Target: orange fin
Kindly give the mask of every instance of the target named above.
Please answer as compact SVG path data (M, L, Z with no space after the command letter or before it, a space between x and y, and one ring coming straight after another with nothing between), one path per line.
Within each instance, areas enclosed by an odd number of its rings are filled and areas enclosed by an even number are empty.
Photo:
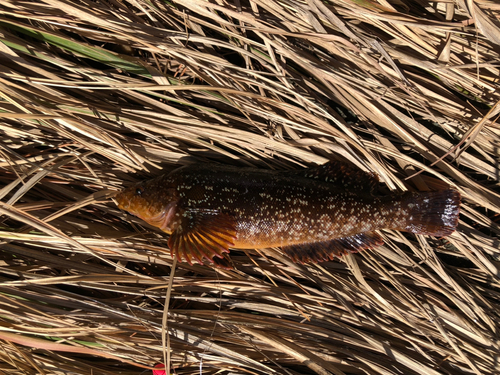
M228 215L213 211L188 209L181 213L181 217L178 224L172 233L169 239L168 244L171 250L171 255L177 257L178 261L186 261L191 265L195 259L198 263L202 264L205 257L210 263L214 263L214 256L222 258L224 253L229 252L229 247L233 246L236 238L236 232L234 219Z
M350 164L338 161L331 161L322 165L299 171L292 172L294 176L302 177L319 180L333 184L345 189L349 189L355 191L373 191L379 183L378 174L365 172Z
M374 232L366 232L347 237L339 238L327 241L301 244L288 246L281 248L295 263L319 262L331 260L335 257L339 258L343 255L349 252L354 253L367 249L370 249L381 245L384 243L380 235Z

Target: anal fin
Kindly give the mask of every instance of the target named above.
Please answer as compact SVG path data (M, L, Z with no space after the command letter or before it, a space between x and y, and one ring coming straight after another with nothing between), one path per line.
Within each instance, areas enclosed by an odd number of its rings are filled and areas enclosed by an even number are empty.
M336 257L339 258L343 255L349 252L354 253L379 246L384 243L380 235L374 232L367 232L357 234L352 236L339 238L327 241L309 243L285 246L281 249L296 263L321 262L331 260Z

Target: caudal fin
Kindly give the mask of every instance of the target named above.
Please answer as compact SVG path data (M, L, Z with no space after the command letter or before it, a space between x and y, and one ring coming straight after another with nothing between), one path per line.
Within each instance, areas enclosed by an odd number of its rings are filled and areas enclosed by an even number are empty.
M460 195L458 191L454 190L446 190L444 191L417 193L407 193L402 198L403 205L408 211L407 219L403 228L398 229L417 234L424 234L438 237L447 236L454 232L458 223L460 208Z

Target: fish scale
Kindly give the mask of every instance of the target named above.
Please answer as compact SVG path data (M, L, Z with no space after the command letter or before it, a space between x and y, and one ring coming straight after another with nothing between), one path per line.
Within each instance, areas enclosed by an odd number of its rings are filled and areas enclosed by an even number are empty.
M320 166L297 171L272 171L205 164L182 167L170 173L139 183L120 192L116 197L119 207L170 234L169 246L173 255L190 263L195 260L201 263L205 260L212 263L233 248L258 248L279 247L295 261L303 263L330 260L349 252L355 252L383 245L382 237L374 231L382 229L392 229L437 236L446 236L454 231L458 222L460 203L460 194L452 189L436 192L409 193L375 196L372 192L378 181L377 176L360 170L342 162L330 162Z

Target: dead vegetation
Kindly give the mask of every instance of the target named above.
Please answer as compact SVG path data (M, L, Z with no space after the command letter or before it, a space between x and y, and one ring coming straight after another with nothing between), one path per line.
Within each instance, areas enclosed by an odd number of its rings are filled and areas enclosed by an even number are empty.
M464 196L459 230L446 240L384 231L386 246L334 262L304 266L291 263L279 250L230 252L236 268L233 272L177 263L168 306L168 334L172 368L174 374L500 374L498 330L500 317L498 255L500 227L499 167L498 82L500 58L499 5L492 1L429 2L414 0L375 1L317 0L251 1L67 0L0 1L0 278L0 371L6 374L139 374L163 360L164 306L172 263L163 234L118 210L109 197L122 186L183 164L211 162L276 169L297 169L341 158L380 175L386 190L430 190L452 185Z

